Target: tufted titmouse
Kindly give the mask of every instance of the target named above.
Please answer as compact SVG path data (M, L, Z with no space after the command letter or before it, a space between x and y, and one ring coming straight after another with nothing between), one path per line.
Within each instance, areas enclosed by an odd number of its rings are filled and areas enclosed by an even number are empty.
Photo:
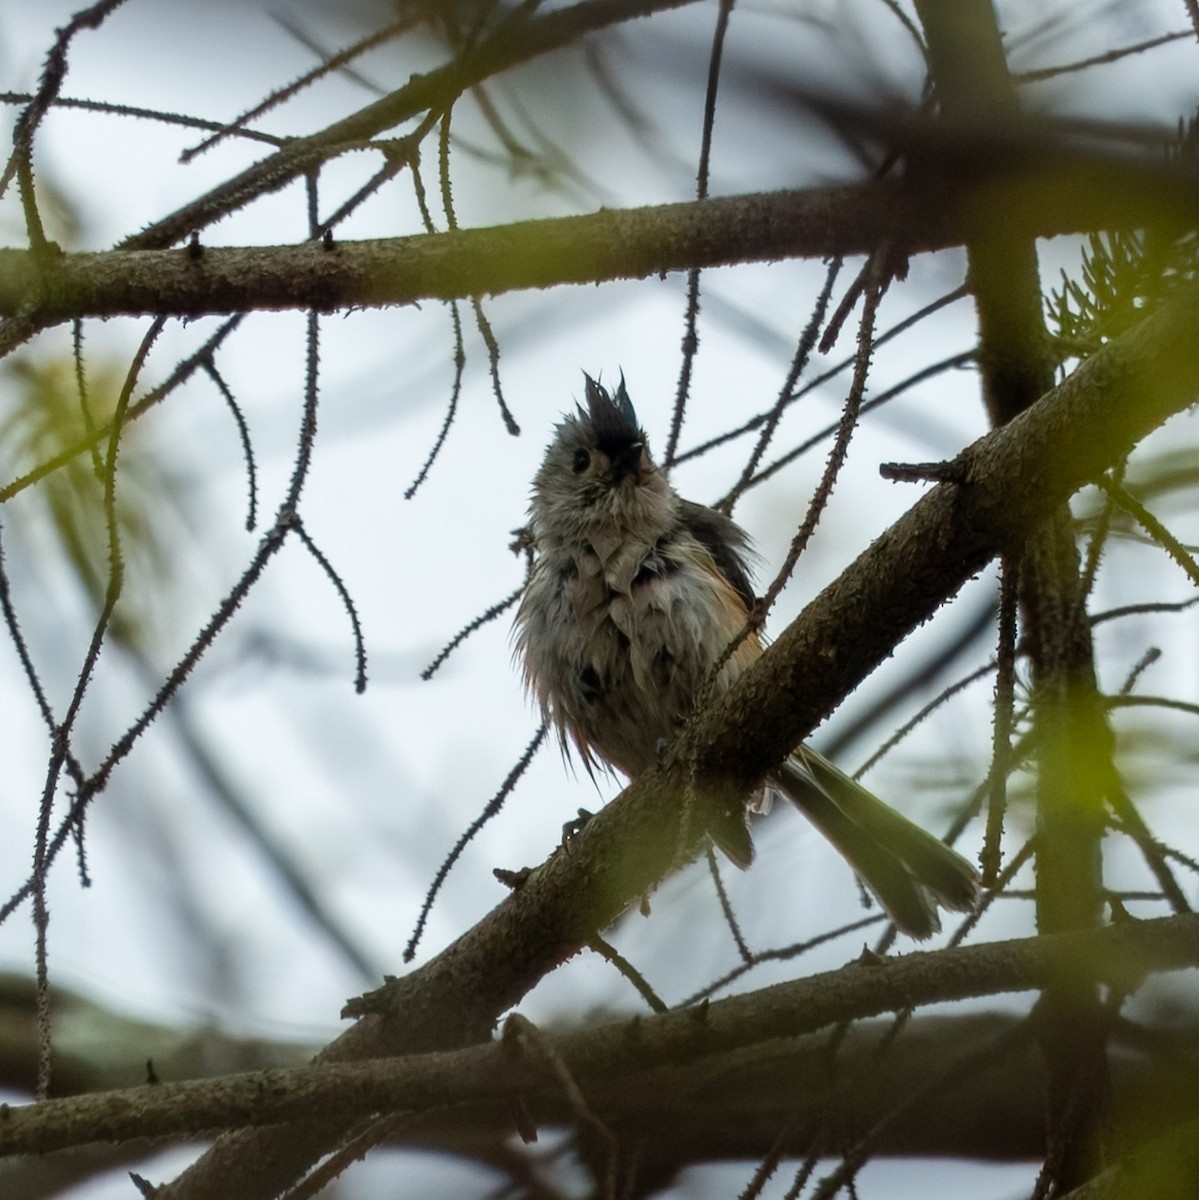
M527 684L565 744L573 743L586 765L608 765L633 778L648 768L687 718L716 664L745 625L754 598L747 569L748 537L723 513L681 499L652 460L622 378L614 396L587 376L585 405L559 423L533 484L529 526L536 558L516 619L516 642ZM814 751L802 745L768 777L768 787L789 797L837 848L903 932L922 939L941 928L936 905L967 911L977 901L978 875L966 860L867 791ZM721 692L763 652L756 631L741 641L710 684ZM745 866L748 856L737 842L712 832L717 843Z

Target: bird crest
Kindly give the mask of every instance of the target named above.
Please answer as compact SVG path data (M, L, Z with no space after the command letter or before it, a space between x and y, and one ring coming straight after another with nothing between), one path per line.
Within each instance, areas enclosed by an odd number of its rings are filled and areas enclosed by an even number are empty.
M606 452L610 453L644 440L633 405L628 395L622 371L619 384L614 394L609 393L600 383L584 372L587 408L578 405L579 419L592 429L596 444Z

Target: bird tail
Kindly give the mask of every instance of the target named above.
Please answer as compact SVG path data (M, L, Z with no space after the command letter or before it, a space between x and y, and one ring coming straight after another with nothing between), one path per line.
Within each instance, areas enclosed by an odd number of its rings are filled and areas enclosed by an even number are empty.
M978 899L979 877L973 866L956 852L880 800L817 753L802 746L771 777L771 783L791 799L840 852L878 900L901 931L917 939L925 939L940 929L938 906L957 911L969 911Z

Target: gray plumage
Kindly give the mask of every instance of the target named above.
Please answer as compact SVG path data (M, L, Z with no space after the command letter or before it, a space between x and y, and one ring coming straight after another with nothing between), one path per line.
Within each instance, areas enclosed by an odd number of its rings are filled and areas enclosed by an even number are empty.
M715 664L742 629L752 600L748 536L726 515L680 498L653 462L622 378L614 395L586 376L586 405L559 423L534 482L529 524L537 557L516 620L516 644L529 688L566 746L573 744L588 767L606 764L633 778L652 765L691 711ZM940 928L937 905L967 911L977 899L977 873L961 856L896 812L809 748L801 746L769 778L770 787L788 796L841 852L903 931L921 939ZM763 652L760 640L751 634L723 665L712 686L720 693ZM740 836L713 830L714 838L741 866L748 863L749 841L742 828Z

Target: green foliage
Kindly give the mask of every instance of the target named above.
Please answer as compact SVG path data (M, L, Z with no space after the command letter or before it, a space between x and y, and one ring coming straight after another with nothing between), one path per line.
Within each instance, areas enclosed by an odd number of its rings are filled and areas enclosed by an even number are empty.
M59 466L23 492L24 503L9 509L15 532L39 554L51 553L65 562L82 587L95 611L99 611L109 585L114 549L121 562L121 597L114 615L113 632L121 640L142 646L154 627L174 573L170 526L179 506L177 494L141 424L127 428L121 436L119 479L113 496L117 546L111 546L105 500L105 477L109 438L100 436L93 452L73 452L105 428L112 417L124 374L116 367L91 367L84 404L71 360L46 357L11 358L0 371L0 462L7 477L16 479L43 463L61 460Z
M1063 271L1061 290L1051 292L1048 301L1048 318L1066 356L1084 356L1123 333L1152 312L1178 288L1199 278L1199 235L1192 231L1150 226L1143 230L1090 233L1079 268L1080 279L1073 279ZM1180 124L1175 139L1166 149L1167 160L1173 168L1194 170L1199 161L1199 118Z
M1183 285L1199 278L1199 237L1192 233L1173 237L1152 231L1092 233L1082 256L1079 281L1062 272L1062 289L1051 292L1048 303L1051 327L1068 355L1085 355L1134 326Z

